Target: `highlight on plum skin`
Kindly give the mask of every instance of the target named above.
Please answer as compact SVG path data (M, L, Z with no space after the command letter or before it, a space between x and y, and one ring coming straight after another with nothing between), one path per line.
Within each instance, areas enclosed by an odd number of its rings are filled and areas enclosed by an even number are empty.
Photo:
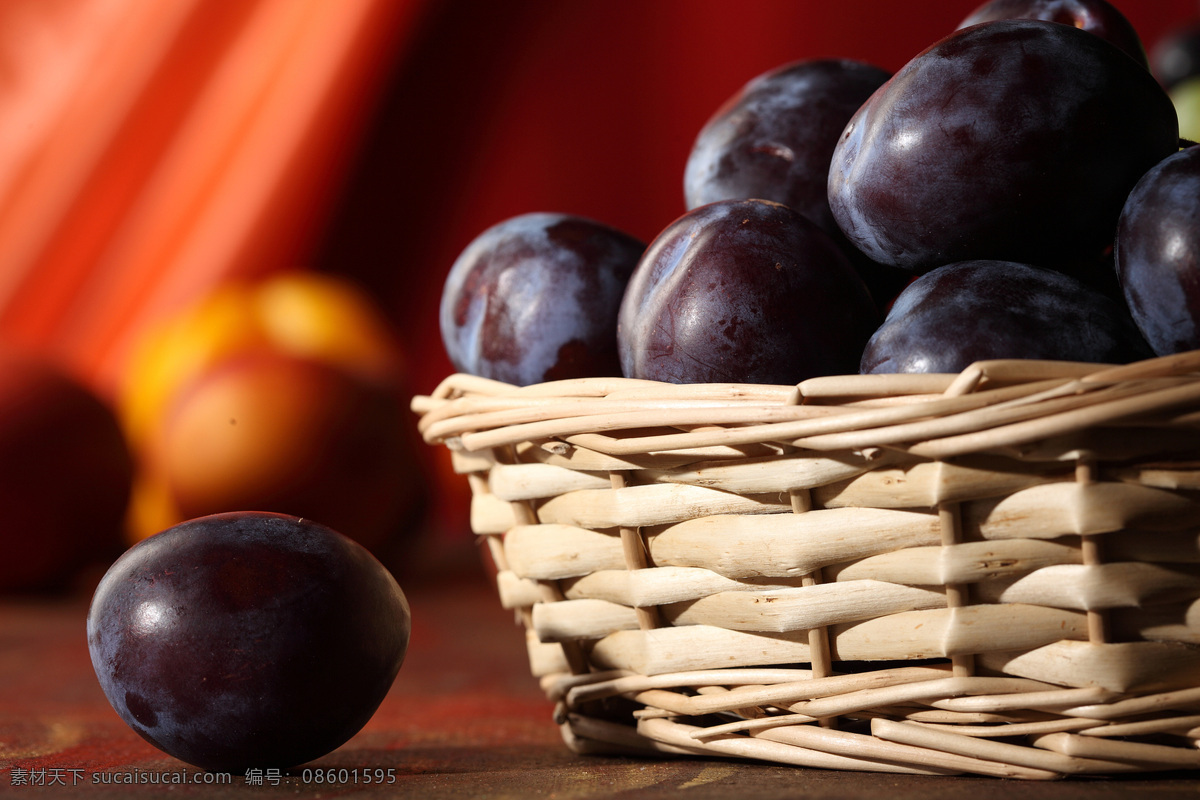
M811 377L855 371L865 343L879 322L875 301L841 249L817 225L788 206L767 200L719 201L694 209L667 226L651 243L630 282L618 317L617 338L625 377L677 383L738 383L791 384Z
M1163 160L1144 175L1127 199L1119 222L1114 252L1117 275L1124 298L1136 323L1158 356L1200 349L1200 232L1195 221L1200 217L1200 146L1192 145Z
M853 59L817 58L788 63L761 74L748 81L713 114L697 134L684 168L684 196L688 211L721 200L767 199L789 206L828 233L843 250L882 309L912 277L909 272L873 261L847 241L830 210L827 187L831 158L846 125L865 101L889 79L892 73L869 63Z
M1153 354L1121 303L1067 275L1025 264L990 260L977 260L943 266L917 279L900 294L886 318L865 347L860 368L862 373L957 373L978 361L996 359L1039 359L1101 363L1126 363L1151 357Z
M1151 68L1144 44L1136 30L1120 10L1106 0L987 0L971 12L957 27L962 28L988 22L1010 19L1033 19L1068 25L1091 33L1117 47L1145 69Z
M946 264L975 259L1007 260L1067 271L1090 282L1103 265L1124 200L1143 173L1178 148L1178 121L1170 99L1147 70L1099 37L1063 24L1030 19L1006 19L957 30L911 60L860 108L845 130L832 158L828 190L832 213L849 240L875 260L920 274Z
M518 385L562 379L618 376L620 372L614 335L617 313L627 282L646 244L608 225L576 215L534 212L506 219L479 234L460 254L448 273L441 300L440 327L445 350L457 371Z
M95 590L87 620L88 647L97 678L114 711L139 735L172 757L207 770L239 773L251 768L288 768L312 761L340 747L368 722L393 684L407 650L412 622L406 597L392 576L362 545L314 521L268 512L229 512L189 520L139 542L114 562Z
M847 59L815 59L793 62L752 78L715 113L698 133L684 169L684 199L689 210L715 201L757 198L787 204L836 238L841 234L829 208L827 188L829 164L842 131L859 107L890 77L891 73L868 63Z

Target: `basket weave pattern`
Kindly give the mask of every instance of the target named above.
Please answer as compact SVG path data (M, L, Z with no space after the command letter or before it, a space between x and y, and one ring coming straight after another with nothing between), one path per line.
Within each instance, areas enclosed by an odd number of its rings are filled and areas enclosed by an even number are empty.
M712 384L681 386L623 379L582 379L519 388L458 374L412 404L427 442L446 444L472 488L472 526L492 553L501 600L525 625L532 672L554 701L565 740L576 752L646 751L742 758L821 768L1050 779L1073 775L1200 768L1200 352L1119 367L1038 361L981 362L958 375L839 376L809 380L795 387Z

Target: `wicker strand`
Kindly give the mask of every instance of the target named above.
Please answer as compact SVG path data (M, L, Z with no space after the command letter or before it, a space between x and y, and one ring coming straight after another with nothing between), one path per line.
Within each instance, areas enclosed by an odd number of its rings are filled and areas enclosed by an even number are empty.
M619 534L627 571L647 569L650 565L648 549L639 529L627 526L621 526ZM657 606L636 606L635 611L639 627L644 631L661 627L662 621ZM627 475L623 472L615 471L610 473L610 481L613 489L620 489L627 486Z
M567 640L559 643L567 663L572 673L581 674L591 671L588 660L579 643L574 640ZM520 525L536 525L539 517L529 501L510 501L515 522ZM556 603L565 599L561 588L557 581L546 580L539 582L541 601L547 603ZM516 460L515 454L510 447L506 455L510 462ZM533 628L532 616L525 620L529 630Z
M828 626L822 625L809 629L808 640L810 651L810 663L814 679L824 678L833 674ZM799 515L805 514L813 510L814 502L811 491L807 488L796 488L789 490L789 499L792 513ZM823 582L822 568L818 566L802 577L802 586L809 587L818 585ZM788 405L802 405L805 400L798 387L789 396ZM818 719L818 724L827 728L837 728L837 717L831 716Z
M1109 614L1105 609L1086 609L1088 638L1090 643L1101 644L1109 642ZM1094 535L1082 535L1081 540L1081 551L1083 564L1088 567L1096 567L1104 563L1103 556L1103 537ZM1094 484L1097 479L1097 469L1094 459L1085 454L1076 463L1076 482L1084 486Z
M501 600L526 626L531 669L553 701L566 744L577 752L631 752L747 758L789 764L892 772L961 773L1034 779L1200 767L1200 356L1200 352L1123 366L1029 362L980 362L956 376L831 376L784 388L723 384L682 386L616 379L565 381L520 388L457 375L412 404L427 440L444 442L472 489L471 525L493 555Z
M497 535L485 535L481 536L486 544L493 563L499 571L506 571L510 569L501 537ZM471 490L473 499L485 496L489 491L487 474L472 472L466 475Z
M808 642L810 650L810 662L814 679L833 675L828 626L822 625L808 630ZM813 509L813 501L810 492L806 489L796 489L789 492L791 508L794 514L805 514ZM801 578L802 587L816 586L822 583L822 569L818 567ZM837 727L837 718L833 716L819 718L818 722L822 727L833 728Z
M942 547L952 547L962 542L962 526L961 509L958 503L946 503L938 505L938 513ZM946 604L948 608L955 609L970 605L968 584L950 583L945 586ZM975 671L974 658L972 654L953 654L950 659L955 677L972 676Z

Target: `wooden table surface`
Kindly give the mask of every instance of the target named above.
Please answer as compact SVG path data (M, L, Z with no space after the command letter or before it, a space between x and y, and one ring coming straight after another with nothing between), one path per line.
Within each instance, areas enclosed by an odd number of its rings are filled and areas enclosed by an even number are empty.
M282 773L231 777L227 783L161 753L128 729L107 703L92 672L85 637L86 598L0 601L0 796L78 796L94 798L162 795L163 787L150 781L183 781L172 794L197 798L264 797L577 798L601 797L782 798L906 797L987 800L1000 797L1043 798L1200 797L1200 774L1174 774L1040 783L969 777L880 776L731 761L676 758L659 760L575 755L566 749L551 719L551 707L527 672L522 635L511 614L500 608L483 568L471 563L452 574L407 582L414 623L409 655L390 694L367 726L340 749L303 768ZM365 783L366 777L383 778L383 783Z

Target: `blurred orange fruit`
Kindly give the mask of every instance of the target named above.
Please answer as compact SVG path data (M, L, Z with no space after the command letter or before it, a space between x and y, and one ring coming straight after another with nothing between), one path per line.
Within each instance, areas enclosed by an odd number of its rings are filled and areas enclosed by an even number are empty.
M180 387L223 360L249 352L272 350L327 362L374 380L394 381L404 370L399 349L385 319L367 294L345 279L308 271L289 271L258 280L229 281L177 316L148 331L132 354L119 401L122 422L135 443L142 443L155 432L171 399Z
M156 443L154 457L181 516L187 518L237 509L277 511L314 519L377 551L385 545L404 508L406 484L413 478L414 465L406 448L407 433L393 393L384 386L334 366L281 353L258 353L225 361L188 385L177 398Z
M359 287L336 276L299 271L274 275L258 281L229 283L148 335L133 358L119 401L122 420L139 455L139 468L127 522L128 538L136 541L183 520L204 514L238 510L275 511L314 518L380 553L412 517L423 500L422 475L403 391L404 367L399 347L380 311Z

